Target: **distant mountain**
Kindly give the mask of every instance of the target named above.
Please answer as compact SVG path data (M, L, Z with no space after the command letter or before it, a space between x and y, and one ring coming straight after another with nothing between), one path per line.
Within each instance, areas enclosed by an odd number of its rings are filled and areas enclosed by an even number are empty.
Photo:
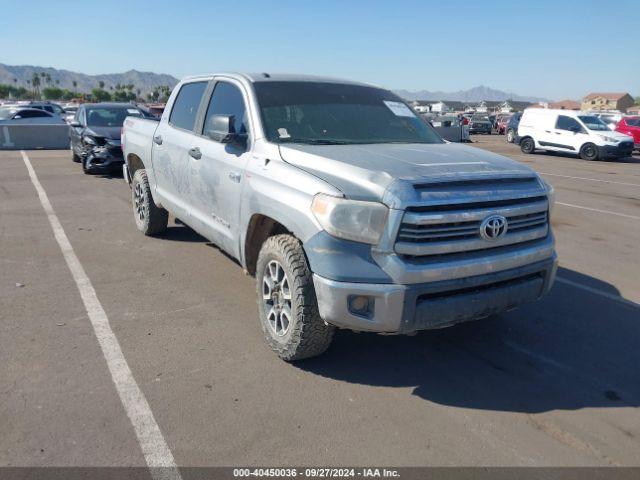
M0 83L18 86L27 87L27 80L31 80L34 74L43 72L50 75L52 81L50 85L86 93L99 86L100 80L105 83L105 91L117 84L134 84L134 90L140 89L143 96L152 91L154 87L166 85L172 88L177 84L178 80L171 75L133 70L121 73L90 75L48 67L26 66L13 66L0 64ZM73 81L77 81L77 87L73 87ZM48 86L43 82L42 88ZM13 81L17 78L17 83Z
M397 90L394 92L406 100L446 100L466 102L493 101L500 101L509 100L530 102L534 103L539 102L548 102L549 100L539 97L523 96L512 93L494 89L482 85L466 90L451 92L433 91L423 90L417 91Z

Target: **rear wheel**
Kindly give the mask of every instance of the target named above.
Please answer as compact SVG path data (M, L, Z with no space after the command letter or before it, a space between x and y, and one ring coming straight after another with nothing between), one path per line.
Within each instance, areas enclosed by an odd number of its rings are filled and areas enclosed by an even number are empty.
M319 315L313 279L301 243L291 235L283 234L270 237L263 244L258 257L256 272L259 318L266 342L279 357L286 361L293 361L316 356L326 352L332 341L335 327L326 324Z
M535 152L535 144L534 140L530 137L525 137L525 138L521 140L520 144L522 153L531 154Z
M580 152L580 159L592 161L598 159L598 150L595 144L591 143L587 143L581 147Z
M138 169L132 180L132 198L134 218L138 230L149 236L163 232L167 228L168 220L168 212L156 205L152 197L145 169Z

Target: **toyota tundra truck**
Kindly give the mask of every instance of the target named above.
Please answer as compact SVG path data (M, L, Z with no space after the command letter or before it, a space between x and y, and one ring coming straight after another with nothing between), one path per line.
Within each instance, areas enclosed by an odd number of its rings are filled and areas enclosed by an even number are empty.
M318 355L328 349L336 328L391 334L411 334L420 330L440 328L497 314L542 297L553 285L557 263L549 217L554 201L553 189L529 168L505 157L443 139L397 95L376 86L335 79L262 73L258 74L217 74L185 78L173 91L159 122L128 116L123 126L124 175L131 188L135 224L144 235L160 235L167 228L169 213L238 260L244 269L255 277L259 322L268 345L284 360L293 361Z

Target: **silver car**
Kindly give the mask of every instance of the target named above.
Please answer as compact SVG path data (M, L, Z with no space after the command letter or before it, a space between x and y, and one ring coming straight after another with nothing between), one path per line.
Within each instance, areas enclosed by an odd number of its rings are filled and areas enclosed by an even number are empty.
M52 114L40 109L19 107L0 107L0 124L9 124L13 125L28 124L65 124L65 122L60 116Z

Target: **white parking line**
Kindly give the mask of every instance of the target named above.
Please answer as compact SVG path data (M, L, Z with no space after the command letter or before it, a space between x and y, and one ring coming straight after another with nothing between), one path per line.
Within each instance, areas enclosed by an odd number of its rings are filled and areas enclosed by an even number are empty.
M612 300L637 308L640 307L640 304L613 294L596 289L583 284L572 281L559 276L555 277L558 282L566 284L589 292L606 298Z
M588 181L605 183L621 185L630 186L640 187L640 184L623 182L613 181L609 180L597 179L586 177L582 177L572 176L542 172L537 172L542 175L559 177L571 179L582 180Z
M97 297L95 290L76 254L52 206L44 189L40 183L28 157L25 152L21 151L24 162L50 224L57 242L76 284L115 385L125 410L133 426L147 464L154 479L163 479L182 480L171 451L168 446L154 417L146 398L136 382L124 356L118 341L110 326L108 317Z
M581 209L594 212L606 214L623 217L638 220L640 220L640 216L637 216L626 214L610 211L591 208L572 204L559 202L556 202L555 205L561 205L569 207Z

